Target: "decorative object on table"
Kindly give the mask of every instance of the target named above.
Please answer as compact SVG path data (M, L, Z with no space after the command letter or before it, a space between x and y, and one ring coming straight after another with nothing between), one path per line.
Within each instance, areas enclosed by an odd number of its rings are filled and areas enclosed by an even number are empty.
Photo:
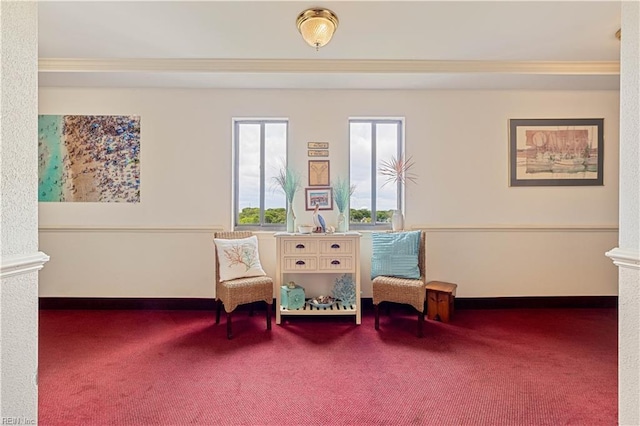
M276 186L283 191L286 197L287 204L286 225L286 231L290 233L295 232L295 214L293 210L293 202L295 194L301 186L301 176L289 167L284 167L279 170L278 175L273 178Z
M392 230L395 231L400 231L404 229L404 217L401 210L393 210L392 217L391 215Z
M336 229L337 229L337 232L347 232L348 230L348 221L345 214L341 212L338 216L338 221Z
M401 192L409 181L416 183L416 179L417 177L411 170L415 163L413 161L411 156L407 158L401 155L398 159L393 155L390 160L385 160L381 161L378 171L380 175L385 176L386 180L382 186L383 187L389 183L395 183L398 187L398 191ZM395 231L400 231L404 229L404 216L400 207L393 212L392 223L392 229Z
M319 214L319 207L316 203L315 211L314 209L313 215L313 219L315 226L315 228L313 232L318 233L322 233L326 232L326 223L322 215Z
M315 228L315 226L313 225L299 225L298 228L299 233L304 234L309 234L313 232Z
M306 188L305 192L306 196L306 210L315 210L316 205L319 206L319 210L332 210L333 208L332 191L330 187L324 187L322 188Z
M308 160L308 178L309 186L328 186L330 182L330 164L329 160Z
M315 150L319 149L324 150L329 148L329 143L327 142L308 142L308 149L312 149Z
M281 286L281 306L286 309L293 310L302 308L305 304L305 292L304 288L291 282L285 286ZM293 283L293 287L290 286L291 283Z
M329 155L329 150L308 150L308 157L328 157Z
M343 307L348 308L355 304L356 298L356 287L351 274L343 274L342 276L336 279L332 292L334 298L338 299Z
M325 308L333 306L336 302L335 298L331 296L320 295L320 296L311 299L307 302L312 306L318 308Z
M603 185L603 156L604 152L603 131L603 119L513 119L509 120L510 136L510 186L574 186Z
M332 184L332 188L334 200L339 212L338 217L337 232L346 232L348 229L348 219L345 214L348 208L351 195L355 192L356 186L354 185L349 185L348 181L338 177Z

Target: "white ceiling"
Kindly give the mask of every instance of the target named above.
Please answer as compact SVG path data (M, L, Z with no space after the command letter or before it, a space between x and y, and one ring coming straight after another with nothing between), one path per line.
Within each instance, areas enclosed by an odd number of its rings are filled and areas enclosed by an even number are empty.
M440 89L619 89L619 75L613 69L618 65L620 44L614 35L620 24L620 2L616 1L492 1L352 1L305 2L295 1L219 1L69 2L48 1L39 3L39 54L41 63L40 86L156 87L400 89L417 88ZM303 42L294 23L298 13L311 6L328 7L339 16L340 25L332 41L318 52ZM194 66L194 60L207 59L207 66ZM234 62L233 73L226 67L228 60L244 60ZM102 59L99 67L91 59ZM580 61L580 69L569 66Z

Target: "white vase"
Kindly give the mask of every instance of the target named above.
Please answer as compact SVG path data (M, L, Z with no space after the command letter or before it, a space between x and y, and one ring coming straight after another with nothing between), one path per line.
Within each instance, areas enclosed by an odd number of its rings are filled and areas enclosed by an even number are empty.
M348 227L347 226L347 220L344 213L340 212L338 215L338 220L337 225L336 232L347 232Z
M294 233L295 231L295 215L293 211L292 204L293 203L288 203L288 205L286 217L286 232L290 233Z
M399 210L394 210L391 220L392 226L392 230L395 231L402 231L404 228L404 217L402 211L398 209Z

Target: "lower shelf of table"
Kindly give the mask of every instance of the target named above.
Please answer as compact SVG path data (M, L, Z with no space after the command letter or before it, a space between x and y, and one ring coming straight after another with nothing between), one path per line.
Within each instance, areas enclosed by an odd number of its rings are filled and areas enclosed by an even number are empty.
M357 312L356 305L352 305L345 307L338 303L337 303L329 307L323 308L314 307L306 303L302 308L296 309L291 309L291 310L281 306L280 311L281 315L356 315Z

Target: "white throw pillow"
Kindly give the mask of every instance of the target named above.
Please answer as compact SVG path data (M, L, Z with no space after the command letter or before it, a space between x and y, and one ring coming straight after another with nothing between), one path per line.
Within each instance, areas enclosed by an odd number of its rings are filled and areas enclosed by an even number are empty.
M220 239L214 238L218 255L220 281L226 281L241 278L267 275L261 265L259 258L257 236L252 236L244 239Z

